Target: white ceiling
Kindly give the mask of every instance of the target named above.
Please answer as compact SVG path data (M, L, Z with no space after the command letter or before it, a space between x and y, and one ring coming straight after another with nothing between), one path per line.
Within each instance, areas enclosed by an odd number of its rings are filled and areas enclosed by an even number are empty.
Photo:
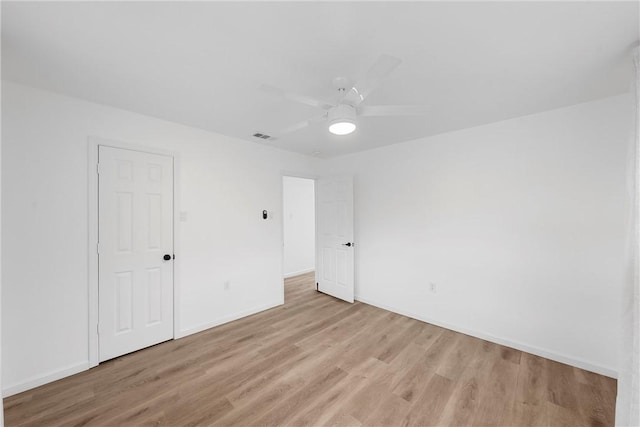
M223 2L57 2L29 3L2 1L2 78L257 142L251 135L257 131L277 136L280 129L323 112L266 94L257 88L264 83L330 100L336 97L330 81L336 76L361 77L381 53L393 54L404 62L367 100L367 104L426 104L432 112L424 117L361 117L357 131L349 136L332 136L322 123L264 144L302 153L330 157L619 94L629 89L630 70L629 49L638 39L638 2L302 2Z

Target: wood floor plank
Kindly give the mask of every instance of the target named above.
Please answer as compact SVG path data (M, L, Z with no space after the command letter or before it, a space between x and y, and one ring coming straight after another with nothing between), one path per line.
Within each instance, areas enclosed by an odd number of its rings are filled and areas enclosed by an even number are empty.
M473 357L456 382L455 388L442 416L440 421L443 425L466 426L472 425L472 422L478 408L480 396L481 388L486 388L485 384L490 381L490 377L493 366L500 357L498 346L494 344L486 342L482 342L476 348Z
M451 397L455 384L450 380L437 374L433 374L430 379L423 389L422 393L416 400L416 404L414 404L412 410L403 418L403 425L412 426L417 426L438 425L444 411Z
M477 410L473 418L473 425L479 426L496 425L498 426L512 404L514 397L514 391L517 383L518 365L508 360L500 359L495 362L488 379L480 385L480 393Z
M375 357L386 363L390 363L395 357L405 349L420 332L422 328L421 322L411 319L411 320L404 330L399 331L395 337L383 347Z
M428 426L502 425L517 426L612 426L614 422L616 380L458 333L361 303L348 304L316 291L313 272L285 280L285 304L181 339L164 343L105 362L93 369L4 399L6 426L47 426L70 425L103 426L205 426Z
M550 425L561 427L566 427L587 426L581 416L574 411L547 401L546 405L549 422Z
M378 404L369 415L363 423L363 425L370 426L391 426L404 416L410 408L410 404L405 400L391 393L387 392L381 396Z
M401 382L406 378L408 372L410 372L419 362L425 353L425 348L414 343L410 343L388 366L395 372L391 385L391 390L396 390Z
M520 361L516 387L515 392L515 397L507 411L503 420L503 424L507 425L517 422L521 425L526 426L539 426L548 424L548 416L545 406L547 398L547 392L548 382L545 359L534 355L523 353Z
M266 414L285 397L293 393L297 393L305 384L305 380L296 375L292 375L276 380L265 387L260 392L252 396L254 398L244 402L235 402L238 406L223 417L216 421L213 425L222 426L243 426L257 425L256 420L262 417Z
M547 363L549 375L548 378L548 401L556 405L576 412L578 406L577 395L577 389L579 382L576 377L573 369L567 369L566 365L561 363L549 360Z
M366 378L361 376L348 374L345 379L336 384L316 399L314 403L305 411L291 420L287 425L294 426L305 426L324 425L329 419L333 417L344 401L354 394L363 387L367 380Z
M360 390L347 402L348 412L351 416L365 425L365 422L369 416L380 404L388 393L388 386L391 381L392 376L392 372L384 362L381 362L373 368L376 372L372 374L365 386Z
M481 345L481 340L468 337L468 339L461 339L456 341L452 346L446 357L439 363L436 371L439 375L454 381L458 380L476 353L476 348Z
M312 403L314 399L321 395L349 374L339 368L335 367L328 371L322 371L312 380L307 383L296 393L290 395L284 399L256 421L255 425L283 426L295 416L295 415L307 409Z
M419 397L421 393L427 385L429 381L436 373L436 369L425 361L426 357L423 356L412 368L408 370L403 377L391 391L408 402L412 402Z

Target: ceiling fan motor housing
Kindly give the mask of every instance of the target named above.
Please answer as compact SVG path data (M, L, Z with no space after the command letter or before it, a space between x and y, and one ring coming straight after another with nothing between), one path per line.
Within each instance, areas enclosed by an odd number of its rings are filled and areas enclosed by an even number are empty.
M330 125L334 123L343 122L349 122L355 124L356 122L356 108L348 104L340 104L335 107L331 108L328 112L328 120Z
M354 106L347 104L339 104L328 111L329 132L336 135L346 135L352 133L356 128L356 109Z

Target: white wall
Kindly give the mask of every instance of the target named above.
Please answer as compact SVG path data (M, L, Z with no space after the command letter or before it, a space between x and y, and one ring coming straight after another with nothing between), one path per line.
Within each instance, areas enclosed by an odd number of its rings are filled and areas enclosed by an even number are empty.
M315 205L314 180L302 178L285 176L283 182L284 260L283 264L284 276L289 277L315 270Z
M355 173L356 295L363 301L612 375L616 370L625 237L625 163L628 122L628 97L622 96L415 141L327 161L293 154L109 107L3 82L2 93L2 346L3 390L13 393L88 367L87 275L87 138L91 135L178 152L180 161L179 202L188 222L180 223L176 262L180 318L179 336L282 302L282 171L304 174ZM260 219L263 208L273 213L271 222ZM436 294L429 292L430 281L438 285ZM224 291L225 280L231 281L231 290Z
M180 165L178 196L181 210L188 213L186 222L180 223L176 249L176 279L179 286L179 335L188 334L245 314L282 303L282 171L313 173L319 160L140 115L10 83L2 82L2 204L3 208L2 265L2 350L3 388L6 393L13 393L86 368L88 363L88 248L88 164L88 137L93 136L178 152ZM271 220L262 220L262 209L270 210ZM223 287L227 279L231 285L227 292Z
M624 264L626 206L625 177L630 112L629 96L621 96L391 146L331 160L333 173L355 173L356 298L368 303L614 376L618 366L617 351ZM430 292L430 283L436 284L436 293Z

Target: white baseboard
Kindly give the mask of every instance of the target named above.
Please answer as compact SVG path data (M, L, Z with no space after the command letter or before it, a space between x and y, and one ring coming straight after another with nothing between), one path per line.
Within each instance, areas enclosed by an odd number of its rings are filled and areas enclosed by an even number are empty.
M56 370L45 374L32 377L23 382L2 388L2 397L8 397L31 389L87 370L90 368L89 361L85 361ZM174 337L177 339L229 322L284 304L284 300L281 299L276 302L266 304L247 310L217 319L211 322L206 323L181 331L179 336Z
M66 367L46 374L32 377L23 382L5 387L2 391L2 396L5 398L31 389L75 374L89 369L89 361L83 361L83 362Z
M617 370L596 364L574 357L567 356L559 353L481 332L460 327L449 323L436 320L368 299L360 296L355 296L357 301L374 306L441 327L519 350L542 357L613 378L617 378L618 374ZM5 387L2 391L2 396L5 398L89 369L89 361L84 361L46 374L32 377L23 382ZM224 317L180 331L176 339L180 338L272 308L282 305L284 301L279 301L263 305Z
M89 369L91 367L88 360L42 375L34 376L23 382L5 387L2 391L2 397L8 397L48 383L64 378ZM276 302L266 304L247 310L217 319L214 321L203 324L181 331L175 339L181 338L225 323L281 305L285 302L281 299Z
M181 338L200 332L204 330L230 322L256 313L276 307L283 304L283 299L278 301L258 306L248 310L243 311L219 318L210 322L205 323L179 331L175 339Z
M355 299L360 302L380 308L444 328L515 349L549 359L612 378L618 378L618 371L614 369L589 362L579 358L569 356L542 348L499 337L485 333L429 318L425 316L394 307L381 303L356 295Z
M315 268L309 268L311 269L307 269L294 272L286 273L285 273L283 277L285 278L289 278L304 274L309 273L315 271Z

